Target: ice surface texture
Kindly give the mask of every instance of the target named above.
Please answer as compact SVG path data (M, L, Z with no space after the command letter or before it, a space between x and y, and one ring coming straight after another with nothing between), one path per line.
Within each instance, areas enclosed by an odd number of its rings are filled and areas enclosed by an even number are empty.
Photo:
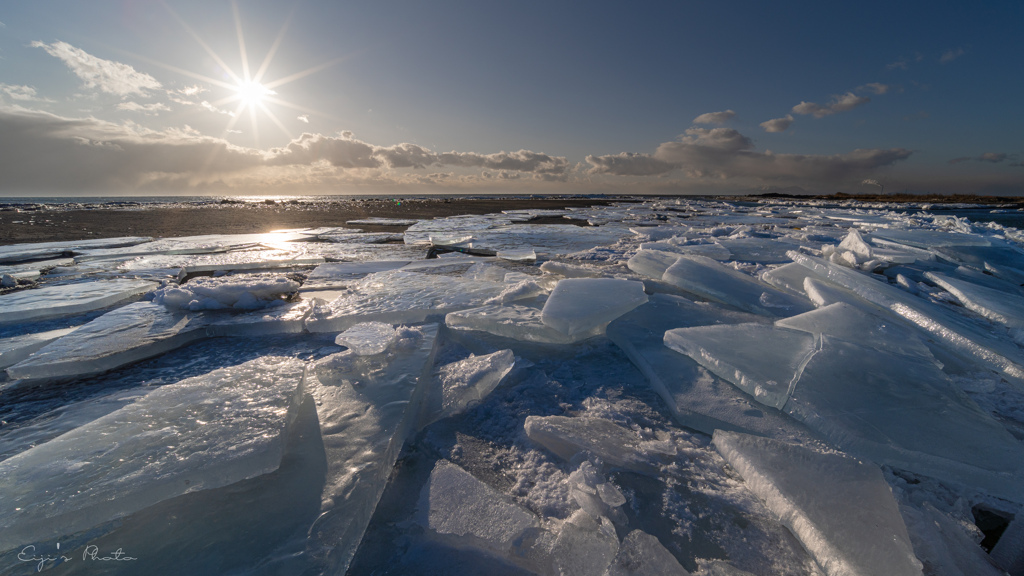
M300 283L284 277L242 277L232 276L223 278L202 278L177 286L171 286L159 289L154 294L153 301L172 309L197 310L215 310L231 308L242 310L253 310L283 304L282 297L298 292Z
M596 326L590 330L568 335L542 322L542 310L522 305L490 305L451 313L446 316L446 325L450 328L458 330L474 330L486 332L507 338L529 342L552 344L569 344L600 335L605 330L602 325Z
M322 496L321 516L310 529L306 552L320 572L344 574L361 539L389 477L403 443L419 420L426 392L422 384L428 380L436 343L437 325L426 325L413 329L400 327L398 337L383 353L359 357L350 351L329 356L318 362L303 383L303 389L315 400L328 467L326 481Z
M432 314L440 314L481 305L488 299L498 295L506 288L503 283L481 280L465 279L398 270L372 274L350 285L348 293L331 302L321 311L316 311L307 323L307 329L313 332L341 331L358 322L365 321L379 321L395 324L420 322Z
M274 470L280 463L286 431L294 416L294 406L305 363L293 359L266 357L155 389L133 403L49 441L0 462L0 550L74 533L181 494L222 486Z
M744 479L748 488L797 536L829 576L921 575L922 566L914 555L906 529L890 490L877 466L837 454L821 454L806 448L769 439L721 431L714 434L714 445L727 461Z
M122 279L116 280L87 282L57 286L52 286L0 295L0 323L33 321L81 313L106 307L155 289L158 285L152 282Z
M604 278L572 278L559 281L546 302L542 311L541 318L543 323L568 336L586 333L606 324L648 300L641 282Z

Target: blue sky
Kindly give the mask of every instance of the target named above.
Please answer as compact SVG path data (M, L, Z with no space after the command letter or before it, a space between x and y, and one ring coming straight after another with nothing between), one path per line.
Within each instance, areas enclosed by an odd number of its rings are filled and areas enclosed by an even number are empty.
M1024 194L1024 75L1022 71L1024 2L975 3L667 2L263 2L37 1L0 5L0 194L305 193L468 193L577 192L726 193L798 189L813 193L895 191Z

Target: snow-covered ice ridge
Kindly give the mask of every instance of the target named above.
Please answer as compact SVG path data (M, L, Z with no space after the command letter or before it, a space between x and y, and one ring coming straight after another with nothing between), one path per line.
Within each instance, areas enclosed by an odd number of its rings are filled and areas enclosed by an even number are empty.
M658 574L959 575L1024 573L1024 232L900 205L855 206L787 201L744 202L680 199L627 202L585 209L522 211L410 221L405 233L373 234L330 228L165 239L131 238L2 247L0 257L0 575L51 569L89 574L93 549L109 572L127 574Z

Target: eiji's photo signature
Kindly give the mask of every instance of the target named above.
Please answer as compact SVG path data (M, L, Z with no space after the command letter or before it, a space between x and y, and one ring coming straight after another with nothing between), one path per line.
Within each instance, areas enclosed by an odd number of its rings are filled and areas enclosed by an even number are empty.
M75 560L78 556L70 556L60 552L60 543L56 547L57 552L53 554L39 554L35 545L27 545L18 553L18 560L24 562L34 562L37 572L42 571L48 563L56 565ZM119 548L111 552L102 553L98 546L90 544L85 547L81 555L81 561L100 561L105 562L110 561L121 562L138 560Z

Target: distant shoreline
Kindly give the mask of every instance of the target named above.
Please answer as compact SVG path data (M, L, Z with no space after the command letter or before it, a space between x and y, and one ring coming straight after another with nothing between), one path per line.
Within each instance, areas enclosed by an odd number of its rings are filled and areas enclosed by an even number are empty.
M369 232L402 231L404 226L348 225L347 221L373 217L385 218L426 219L464 214L489 214L508 210L577 208L631 202L681 199L735 202L784 201L819 203L862 203L907 204L909 208L929 204L952 208L957 205L1011 209L1024 208L1024 197L1003 197L956 195L848 195L840 193L826 196L775 194L732 196L669 196L531 195L492 197L479 195L454 197L410 196L371 197L315 196L261 198L254 196L234 198L220 197L162 197L0 198L0 245L131 236L174 237L213 234L264 233L279 229L329 227L357 229Z

